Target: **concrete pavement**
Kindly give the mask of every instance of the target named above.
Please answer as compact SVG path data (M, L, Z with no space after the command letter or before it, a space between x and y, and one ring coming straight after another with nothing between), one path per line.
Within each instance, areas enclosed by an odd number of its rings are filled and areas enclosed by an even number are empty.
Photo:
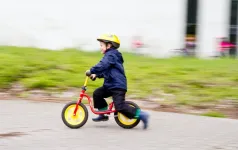
M149 111L151 116L150 121L150 125L148 130L142 130L142 122L135 128L131 130L127 130L119 127L111 116L108 122L95 123L90 119L96 115L90 113L88 121L81 129L70 129L64 125L61 119L61 111L65 103L36 102L32 101L28 101L0 100L0 150L71 150L75 149L82 150L103 150L107 149L120 150L238 150L238 120L214 118L181 114L159 112Z

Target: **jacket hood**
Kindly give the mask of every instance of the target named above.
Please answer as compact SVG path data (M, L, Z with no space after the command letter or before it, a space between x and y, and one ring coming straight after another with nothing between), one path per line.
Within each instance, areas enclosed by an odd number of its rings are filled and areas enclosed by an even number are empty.
M122 56L121 52L120 52L116 49L111 49L113 48L109 49L108 48L107 52L112 53L117 56L117 57L120 62L120 63L124 63L124 60Z

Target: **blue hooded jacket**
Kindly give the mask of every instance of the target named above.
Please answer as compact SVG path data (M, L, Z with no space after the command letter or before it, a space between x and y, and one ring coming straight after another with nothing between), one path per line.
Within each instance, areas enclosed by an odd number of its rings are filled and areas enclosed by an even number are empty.
M108 89L115 89L117 88L127 90L127 81L123 65L124 61L122 55L118 50L114 49L111 48L106 51L103 58L100 61L100 62L91 68L90 71L92 74L96 74L98 78L104 78L104 82L103 86Z

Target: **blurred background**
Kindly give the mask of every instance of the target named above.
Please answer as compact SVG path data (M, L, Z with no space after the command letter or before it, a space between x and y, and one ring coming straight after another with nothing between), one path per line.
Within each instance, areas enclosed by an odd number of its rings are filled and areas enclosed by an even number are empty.
M234 46L229 47L228 54L233 56L237 56L237 48L233 45L237 45L237 0L165 0L149 1L141 0L132 0L128 1L124 0L118 1L105 0L101 1L91 0L84 1L74 0L2 0L0 7L0 19L2 20L0 26L0 44L5 45L26 46L44 48L55 50L65 48L80 48L87 51L91 51L98 50L98 42L94 39L103 33L112 33L117 34L120 38L122 43L121 48L123 50L152 55L158 57L168 57L182 52L183 53L200 57L207 57L220 56L221 54L219 47L224 40L229 42Z
M130 149L143 150L155 149L168 150L210 150L215 149L238 150L238 144L238 57L238 0L99 0L0 0L0 150L9 150L24 149L28 150L43 149L54 149L61 150L79 148L85 150L95 149L100 150L110 149L117 150L126 150ZM100 52L97 37L105 33L117 34L121 42L119 50L123 56L128 88L125 100L134 101L144 110L152 114L148 132L140 132L141 125L131 131L122 129L116 125L113 116L105 123L94 123L91 119L94 115L88 108L89 116L88 121L82 129L72 130L66 127L61 120L63 116L69 120L82 121L86 115L71 116L70 110L61 114L63 107L69 102L78 100L81 89L85 80L85 72L100 61L103 56ZM103 85L103 79L97 79L93 83L90 79L87 86L87 94L92 96L94 90ZM88 106L88 101L84 98L82 102ZM218 117L227 119L217 119L207 117ZM106 102L112 102L110 96Z
M229 107L228 113L224 111L222 112L233 118L238 118L237 104L238 100L238 64L237 59L238 7L238 0L232 0L122 0L118 1L104 0L10 0L1 0L0 11L0 68L0 86L5 95L15 96L25 99L34 99L40 96L59 98L66 100L77 99L79 90L85 79L85 71L97 63L102 57L99 51L99 44L96 39L100 34L111 33L118 35L121 41L121 46L119 50L123 53L125 68L128 80L128 99L138 99L154 101L168 105L172 104L176 106L190 106L195 109L207 108L199 113L218 107L220 112L220 105L225 105L225 108ZM103 79L96 82L90 82L89 94L103 83ZM199 58L213 58L211 59L197 59Z

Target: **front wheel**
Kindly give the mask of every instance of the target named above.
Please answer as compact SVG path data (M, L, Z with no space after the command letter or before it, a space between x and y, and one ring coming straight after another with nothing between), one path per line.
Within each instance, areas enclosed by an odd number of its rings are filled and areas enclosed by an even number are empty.
M125 116L121 113L117 112L114 113L116 123L121 127L126 129L130 129L135 127L139 124L140 120L141 119L130 119ZM128 104L132 107L138 108L139 110L139 106L135 103L130 101L126 101L126 104Z
M88 111L86 107L83 103L80 103L78 106L77 112L75 116L73 114L77 104L77 102L69 102L69 103L65 105L62 111L61 116L64 123L67 127L74 129L80 128L81 127L87 122L88 118Z

